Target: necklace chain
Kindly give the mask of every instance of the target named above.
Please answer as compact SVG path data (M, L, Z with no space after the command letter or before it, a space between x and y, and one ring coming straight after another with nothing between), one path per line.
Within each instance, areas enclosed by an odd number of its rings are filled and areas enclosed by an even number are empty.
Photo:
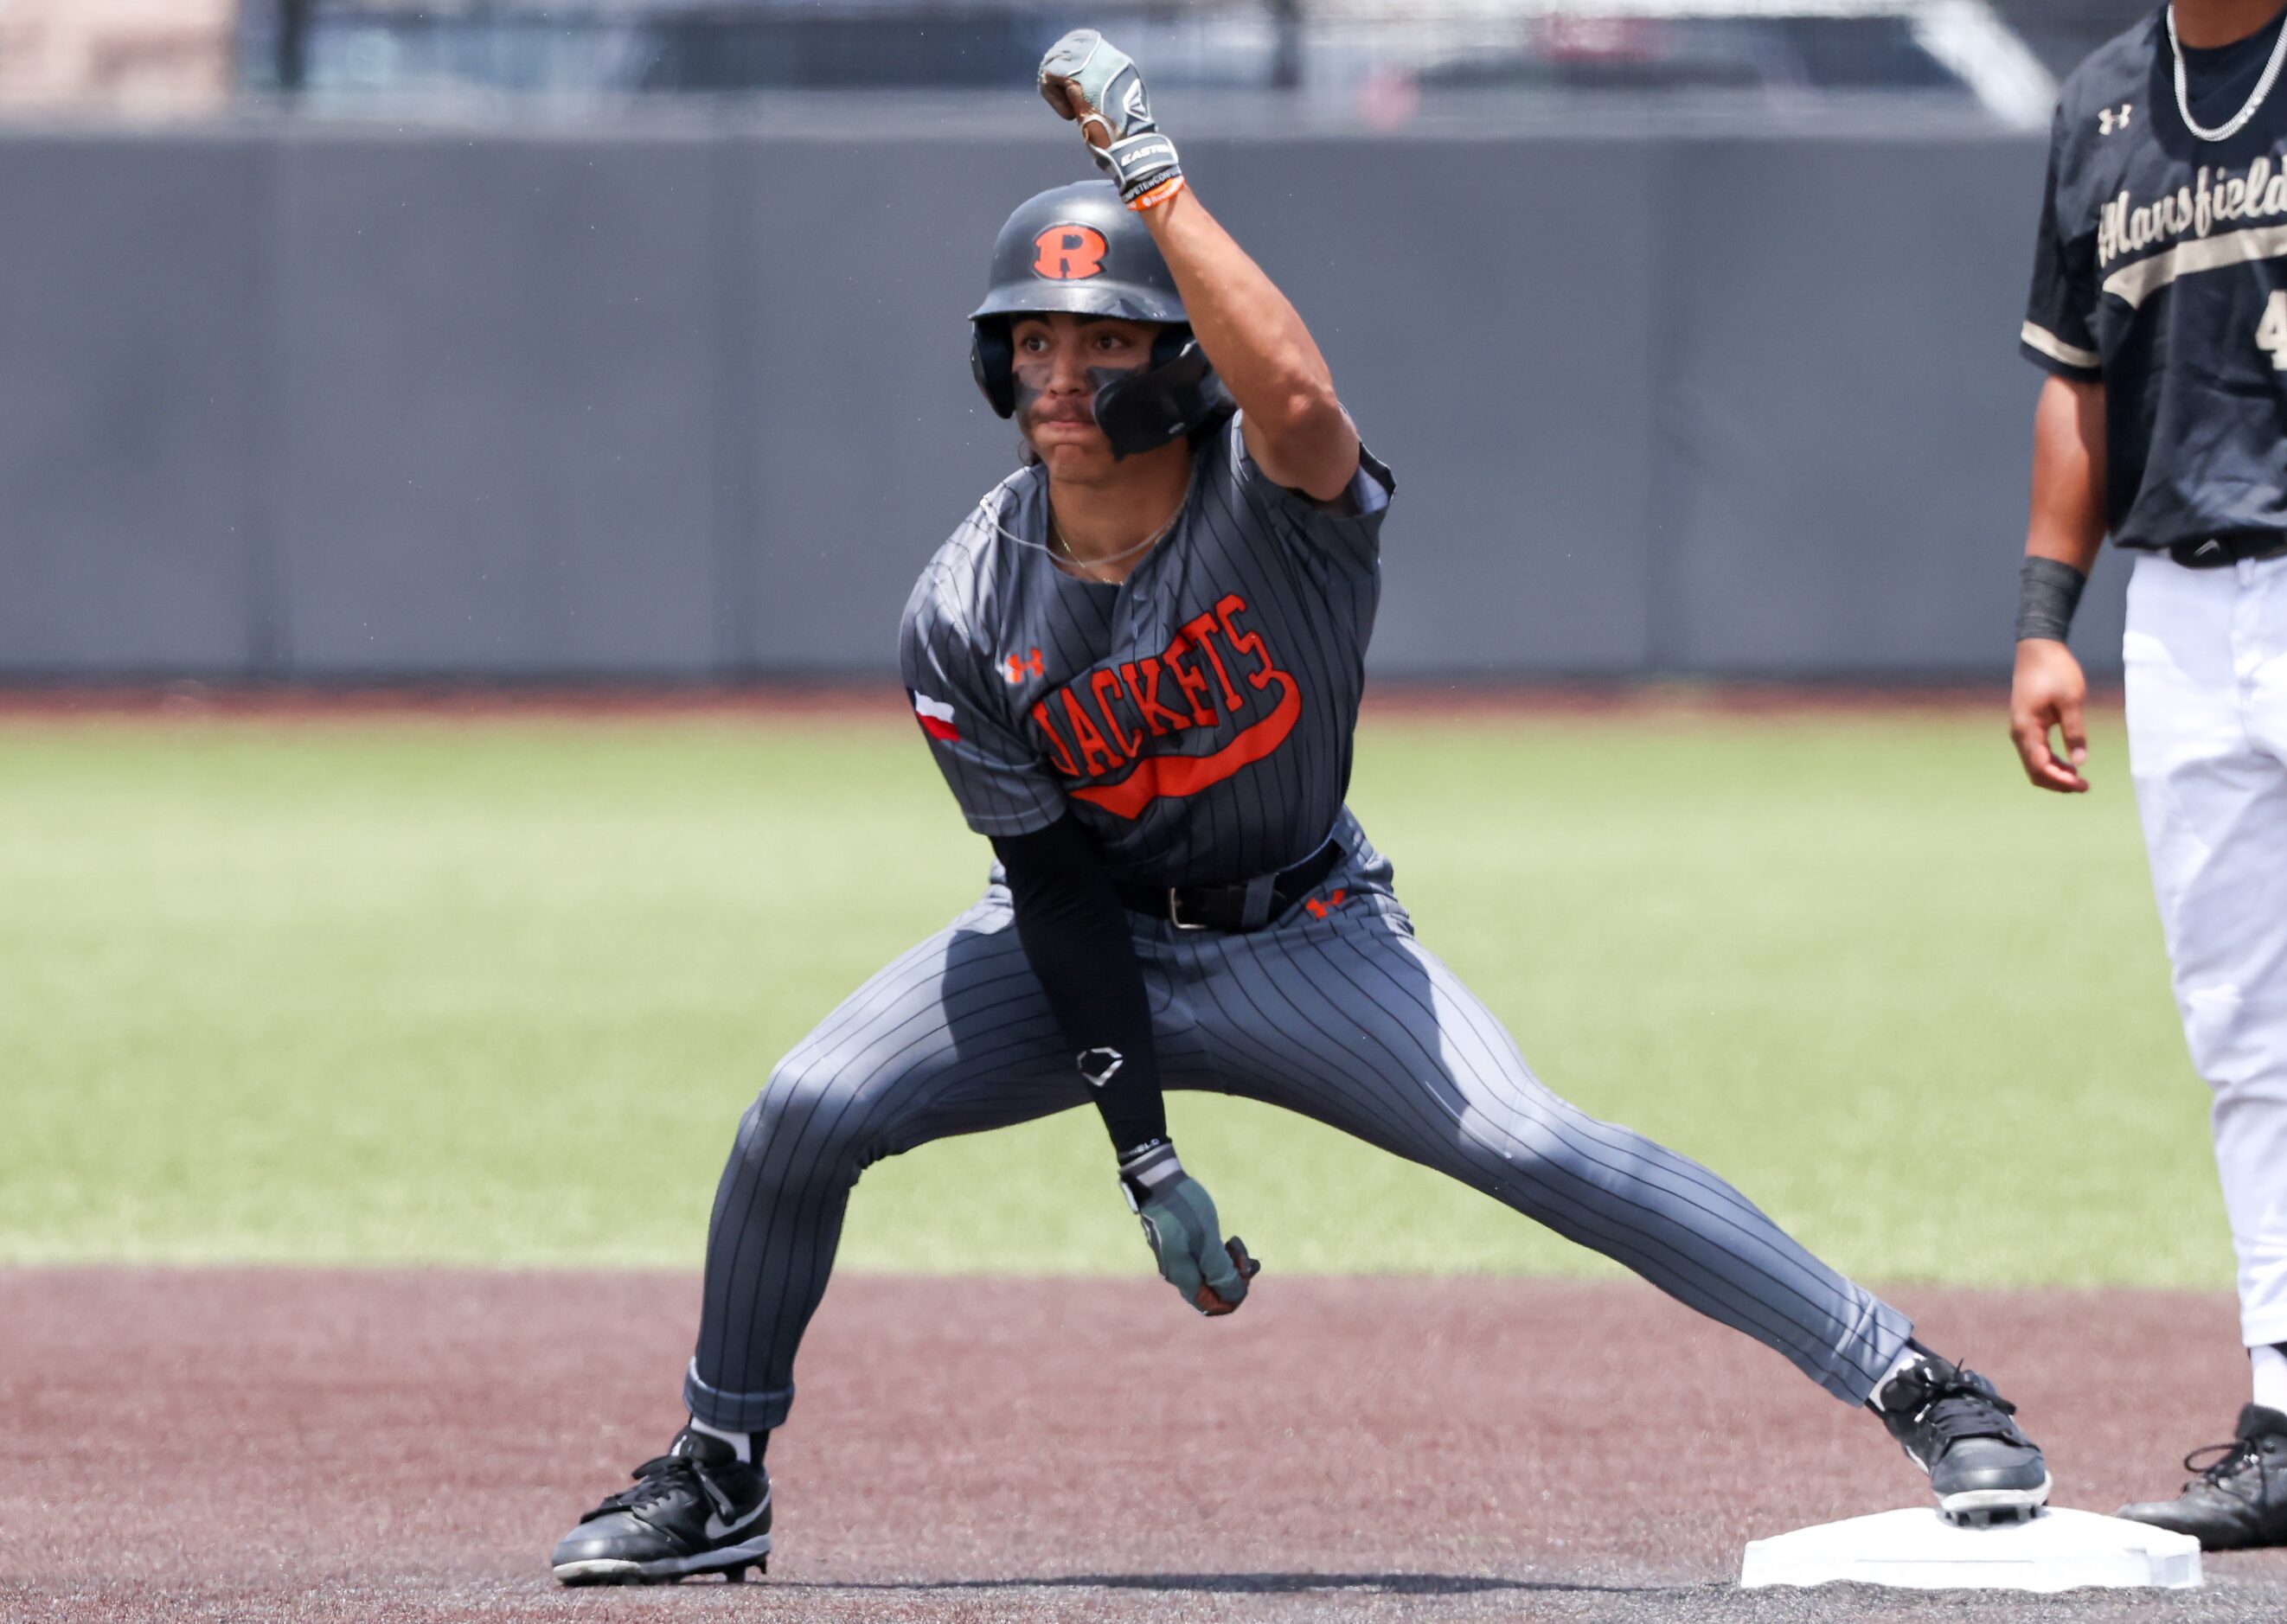
M1181 506L1158 531L1129 548L1099 559L1083 560L1076 555L1056 523L1052 504L1046 508L1051 543L1049 550L1053 557L1060 549L1063 557L1079 572L1094 572L1147 551L1166 537L1173 529L1183 510ZM1091 573L1088 579L1097 579Z
M977 501L973 511L1009 542L1047 554L1053 561L1061 557L1079 571L1087 571L1118 563L1150 549L1170 534L1181 519L1186 504L1180 504L1159 530L1139 543L1102 560L1086 561L1072 554L1055 520L1053 506L1042 500L1050 541L1045 543L1020 535L1001 522L994 499L1009 490L1012 482L1031 469L1009 477ZM1095 579L1093 575L1082 575L1080 579Z
M2221 143L2238 134L2251 122L2275 87L2287 61L2287 24L2283 24L2267 64L2249 100L2229 122L2213 130L2196 123L2191 112L2185 52L2178 37L2174 4L2166 8L2166 26L2174 61L2174 87L2180 118L2188 130L2197 138L2210 143Z

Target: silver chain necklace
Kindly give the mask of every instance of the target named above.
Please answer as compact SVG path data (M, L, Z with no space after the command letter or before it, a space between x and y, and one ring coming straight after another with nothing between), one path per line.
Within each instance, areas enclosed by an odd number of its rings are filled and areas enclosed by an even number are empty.
M1085 572L1114 564L1151 549L1172 532L1182 518L1187 502L1179 504L1166 524L1139 543L1100 560L1083 560L1073 554L1055 521L1053 507L1044 498L1043 502L1050 540L1046 543L1034 541L1014 532L1000 522L993 498L1001 494L1017 479L1033 470L1025 469L1009 477L977 502L972 511L985 519L996 532L1014 544L1046 554L1052 559L1070 564L1076 579L1111 585Z
M1168 537L1183 521L1183 510L1191 505L1189 498L1180 501L1161 526L1133 547L1126 547L1106 558L1079 558L1056 526L1056 509L1043 491L1040 505L1048 514L1048 539L1043 543L1017 533L1000 521L1000 507L992 500L1038 469L1019 469L977 499L971 512L1016 544L1059 561L1059 569L1070 562L1074 581L1096 581L1096 586L1115 586L1112 581L1099 581L1091 574L1076 574L1082 570L1096 570L1148 552ZM1041 474L1041 480L1048 480L1048 474Z
M1052 505L1048 507L1048 517L1050 538L1049 552L1053 557L1060 551L1063 558L1086 579L1101 580L1093 572L1119 563L1151 549L1172 531L1182 514L1182 505L1158 531L1129 548L1098 559L1083 559L1076 555L1056 523Z
M2198 138L2212 144L2228 140L2246 127L2268 97L2287 62L2287 26L2283 24L2265 70L2247 103L2229 122L2213 130L2196 123L2191 112L2185 54L2178 37L2174 5L2171 4L2166 10L2166 25L2174 61L2174 88L2180 115L2187 129Z

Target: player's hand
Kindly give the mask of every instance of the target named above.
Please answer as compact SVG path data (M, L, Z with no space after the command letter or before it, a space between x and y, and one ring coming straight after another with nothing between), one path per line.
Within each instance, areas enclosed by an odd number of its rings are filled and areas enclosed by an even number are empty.
M1066 34L1043 57L1036 80L1043 98L1062 118L1077 122L1092 159L1118 185L1124 200L1143 208L1171 193L1183 175L1175 146L1159 130L1150 108L1144 80L1134 61L1092 29L1078 29Z
M2030 781L2037 787L2061 793L2085 793L2090 786L2080 771L2088 756L2085 712L2087 685L2081 665L2064 643L2030 637L2018 642L2011 700L2011 734ZM2062 736L2061 752L2052 744L2052 729Z
M1136 1211L1163 1278L1204 1316L1232 1313L1246 1298L1249 1281L1261 1268L1236 1237L1224 1241L1214 1202L1203 1186L1183 1170L1172 1146L1162 1141L1131 1155L1121 1163L1121 1183L1132 1209Z

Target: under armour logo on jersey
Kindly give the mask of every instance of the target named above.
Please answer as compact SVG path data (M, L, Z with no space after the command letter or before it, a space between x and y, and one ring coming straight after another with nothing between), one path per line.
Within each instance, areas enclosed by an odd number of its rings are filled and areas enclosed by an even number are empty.
M1335 888L1325 901L1313 897L1307 899L1303 905L1314 918L1324 919L1334 910L1340 908L1347 899L1346 888Z
M1010 685L1019 684L1027 674L1037 678L1044 675L1044 664L1041 651L1034 647L1025 658L1015 655L1007 656L1001 665L1005 679Z
M2133 103L2123 103L2117 110L2109 106L2100 110L2099 120L2101 135L2108 136L2117 130L2128 128L2133 119Z
M1099 1046L1081 1052L1077 1058L1078 1068L1081 1076L1091 1086L1100 1089L1105 1087L1124 1064L1124 1056L1116 1049L1107 1046Z
M1036 275L1048 280L1082 280L1101 274L1109 246L1104 236L1094 228L1080 224L1060 224L1041 232L1035 239L1036 257L1033 268Z

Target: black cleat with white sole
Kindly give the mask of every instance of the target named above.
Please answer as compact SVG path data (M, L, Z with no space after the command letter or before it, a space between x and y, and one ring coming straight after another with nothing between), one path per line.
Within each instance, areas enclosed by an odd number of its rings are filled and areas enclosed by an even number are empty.
M766 1572L772 1541L771 1487L764 1470L739 1461L731 1444L686 1428L677 1434L668 1453L636 1468L633 1486L607 1497L557 1545L551 1561L554 1576L566 1585L673 1583L692 1575L719 1573L736 1582L751 1568Z
M1953 1523L1974 1526L2030 1521L2047 1500L2052 1482L2041 1452L2014 1421L2014 1408L1987 1379L1911 1344L1918 1361L1890 1378L1868 1403L1907 1454L1927 1474L1942 1515Z

